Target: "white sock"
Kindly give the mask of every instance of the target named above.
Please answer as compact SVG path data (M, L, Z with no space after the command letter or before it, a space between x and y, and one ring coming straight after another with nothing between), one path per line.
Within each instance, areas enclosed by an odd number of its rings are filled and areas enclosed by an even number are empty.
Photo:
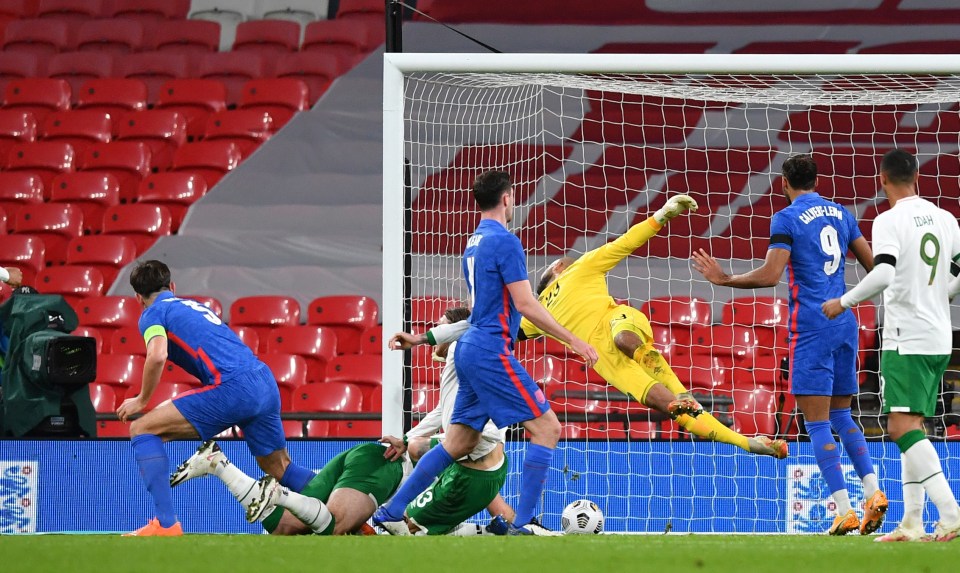
M922 484L924 489L939 511L941 522L945 524L954 524L960 521L960 507L943 473L940 460L934 448L929 440L925 439L916 443L905 452L906 462Z
M900 526L906 529L917 530L923 530L923 511L925 503L925 494L923 486L915 476L905 454L901 453L903 493L904 501L904 514Z
M472 523L465 522L457 526L446 535L452 536L468 536L489 535L493 535L485 530L484 526Z
M837 512L839 515L843 515L852 509L847 490L845 489L841 489L831 494L837 507Z
M323 533L330 525L333 520L333 516L325 504L316 498L311 498L284 488L284 493L277 505L286 509L316 533Z
M225 463L218 463L213 472L224 484L235 498L245 509L249 508L250 502L254 497L254 492L256 481L227 460Z
M878 479L876 473L872 473L863 477L861 481L863 485L865 498L868 499L872 496L879 490Z

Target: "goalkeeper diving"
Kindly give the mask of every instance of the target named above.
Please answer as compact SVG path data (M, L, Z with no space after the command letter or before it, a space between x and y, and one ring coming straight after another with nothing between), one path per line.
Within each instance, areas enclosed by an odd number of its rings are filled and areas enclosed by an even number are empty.
M748 452L783 459L789 454L785 440L772 440L766 436L746 437L730 429L706 412L683 385L659 351L653 345L653 332L647 317L638 310L626 305L617 304L608 291L606 275L611 269L658 233L668 221L688 211L696 211L698 206L693 198L683 194L670 197L666 204L644 221L632 226L627 232L615 240L588 252L577 259L563 257L550 264L541 277L537 290L539 300L559 323L595 348L600 356L594 368L603 379L630 397L650 408L665 413L688 432L700 437L737 446ZM532 339L545 334L524 318L521 322L519 339Z

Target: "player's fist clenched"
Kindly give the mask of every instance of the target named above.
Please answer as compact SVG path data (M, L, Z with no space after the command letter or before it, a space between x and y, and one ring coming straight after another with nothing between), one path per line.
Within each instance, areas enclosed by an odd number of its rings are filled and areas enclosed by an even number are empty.
M659 209L653 216L656 221L662 225L671 219L681 214L686 211L691 211L696 212L698 208L697 202L691 197L684 194L671 196L664 206Z

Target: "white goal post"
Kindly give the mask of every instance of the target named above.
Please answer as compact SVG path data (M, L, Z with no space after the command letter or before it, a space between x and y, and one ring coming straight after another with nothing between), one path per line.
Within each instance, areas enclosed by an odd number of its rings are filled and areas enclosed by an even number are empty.
M689 268L690 249L704 247L737 273L760 265L767 247L770 215L784 205L779 186L779 167L790 154L812 153L820 166L823 193L851 210L868 239L873 217L886 206L876 178L880 156L894 146L916 152L921 164L920 194L960 215L960 62L952 55L555 54L388 54L384 55L383 144L383 335L407 329L423 330L445 305L464 298L459 255L475 221L469 183L482 169L499 168L512 172L518 192L514 229L523 240L533 283L548 263L562 254L577 255L611 240L657 208L669 193L690 192L702 205L696 216L678 219L608 274L611 294L639 308L651 301L679 300L705 311L708 318L650 316L664 352L684 382L743 433L767 433L769 416L777 434L795 439L797 424L780 370L787 289L735 290L712 287ZM695 440L612 393L600 396L595 377L578 372L554 345L526 343L518 350L565 423L566 446L554 461L543 510L556 515L567 501L589 496L606 512L608 528L621 531L662 531L665 522L678 531L812 532L821 526L830 503L801 488L816 488L813 456L801 445L790 443L798 455L782 462L756 458L734 447ZM426 406L437 369L422 352L405 365L402 352L383 352L383 432L399 436ZM859 369L865 398L858 406L883 486L894 488L899 480L899 456L879 428L876 352L878 319L872 306L865 305ZM960 481L960 442L945 444L944 465L954 488ZM690 496L712 498L713 515L688 507ZM953 432L949 398L934 432ZM848 257L847 280L852 285L864 272Z

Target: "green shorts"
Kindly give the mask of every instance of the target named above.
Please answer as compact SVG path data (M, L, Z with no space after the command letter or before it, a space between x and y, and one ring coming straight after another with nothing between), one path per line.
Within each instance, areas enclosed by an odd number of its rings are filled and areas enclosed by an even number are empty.
M926 418L934 415L944 373L950 360L950 355L901 355L897 350L885 351L881 353L880 370L881 374L882 411L886 414L892 413L908 413L921 414Z
M409 518L426 530L428 535L444 535L464 521L486 508L499 492L505 482L508 466L505 458L503 465L496 470L486 471L464 467L460 464L453 464L443 471L434 483L407 506L406 512Z
M403 476L403 465L400 461L392 462L384 458L385 447L377 443L367 443L350 448L331 459L315 476L300 493L308 497L312 497L326 503L334 490L345 488L354 489L374 497L376 506L384 503L398 488ZM284 508L278 508L263 520L262 525L269 533L277 527Z

